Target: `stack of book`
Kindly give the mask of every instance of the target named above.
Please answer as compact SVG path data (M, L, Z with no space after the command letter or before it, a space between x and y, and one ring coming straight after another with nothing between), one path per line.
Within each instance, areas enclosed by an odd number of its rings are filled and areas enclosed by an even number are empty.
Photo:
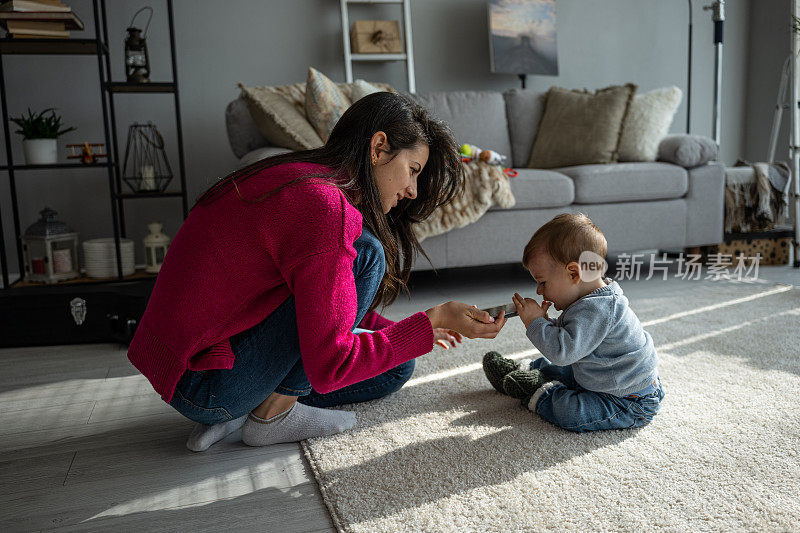
M83 22L72 12L71 8L59 0L11 0L0 4L0 26L7 30L9 38L53 38L60 39L69 38L71 29L84 30Z

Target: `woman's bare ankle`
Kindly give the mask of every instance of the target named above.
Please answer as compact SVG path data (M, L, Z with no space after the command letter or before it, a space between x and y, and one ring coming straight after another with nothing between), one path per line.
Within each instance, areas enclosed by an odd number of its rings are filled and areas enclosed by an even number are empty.
M287 396L274 392L268 396L266 400L252 411L253 414L258 417L264 419L269 419L290 409L296 402L299 397L293 396Z

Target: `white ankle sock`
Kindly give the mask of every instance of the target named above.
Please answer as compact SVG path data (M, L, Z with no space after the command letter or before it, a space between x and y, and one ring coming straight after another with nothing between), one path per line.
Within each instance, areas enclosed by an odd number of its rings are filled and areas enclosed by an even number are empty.
M196 452L205 451L212 445L243 426L247 418L247 414L241 417L214 425L206 425L198 423L194 428L187 441L186 445L189 450Z
M355 425L356 418L354 413L346 411L317 408L296 402L294 406L285 412L268 419L262 419L250 413L244 425L242 433L242 441L246 444L252 446L262 446L279 443L295 442L311 438L333 435L351 428Z

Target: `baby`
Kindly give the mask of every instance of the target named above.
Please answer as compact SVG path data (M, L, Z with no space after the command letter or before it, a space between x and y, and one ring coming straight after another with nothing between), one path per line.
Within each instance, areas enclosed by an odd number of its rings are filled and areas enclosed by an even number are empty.
M492 351L484 355L483 365L487 378L496 390L521 400L523 404L546 420L565 429L578 432L637 427L648 424L658 411L664 394L657 371L657 357L651 336L644 330L618 283L602 276L603 270L592 269L587 257L601 259L606 256L607 242L600 229L584 214L560 214L536 231L524 250L523 264L537 282L537 293L544 298L541 306L534 300L515 293L513 301L526 329L526 335L543 356L535 361L524 360L519 364ZM551 305L563 313L552 320L547 312Z

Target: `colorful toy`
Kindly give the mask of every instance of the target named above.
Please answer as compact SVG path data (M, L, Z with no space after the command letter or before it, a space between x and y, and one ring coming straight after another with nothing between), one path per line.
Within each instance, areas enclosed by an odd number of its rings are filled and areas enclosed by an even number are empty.
M99 148L98 152L103 152L104 143L91 143L85 142L81 144L67 144L66 146L71 149L71 154L67 156L67 159L80 159L83 164L96 164L98 158L107 158L107 153L96 153L92 151L92 147L96 147ZM76 153L76 149L80 149L80 153Z
M511 177L515 177L518 175L517 171L510 168L503 167L503 162L508 157L491 150L484 150L474 145L468 144L462 144L460 148L460 152L463 162L469 162L476 158L488 164L502 167L504 173Z

